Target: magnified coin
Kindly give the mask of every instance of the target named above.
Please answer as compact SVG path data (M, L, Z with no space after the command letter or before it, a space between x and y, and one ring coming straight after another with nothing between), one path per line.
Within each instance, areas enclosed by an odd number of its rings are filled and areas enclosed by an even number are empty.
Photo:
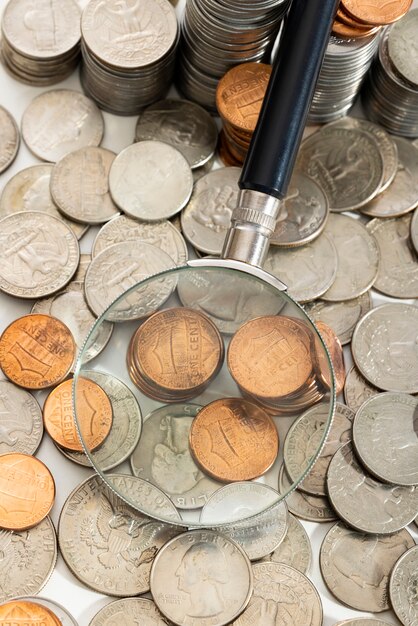
M389 589L392 606L396 614L404 626L414 626L418 619L418 609L416 601L416 573L418 569L418 546L414 546L401 556L395 565L391 573Z
M0 173L6 170L16 158L20 143L20 136L18 127L14 119L8 111L4 107L0 107Z
M271 561L285 564L290 566L305 574L309 571L312 559L312 550L309 538L303 526L296 517L289 513L288 516L288 524L287 531L282 542L269 556L265 557L264 561Z
M380 390L368 383L354 365L347 374L344 389L344 397L346 403L355 413L365 401L374 396L380 393Z
M343 390L345 381L346 372L344 360L344 356L342 346L336 334L328 325L319 320L316 324L318 330L328 350L334 372L335 386L335 391L337 395ZM315 353L315 357L318 371L318 375L322 383L327 389L331 389L334 383L331 377L329 365L328 361L322 348L319 346Z
M4 454L14 452L20 452L26 454L34 454L39 446L43 435L43 425L41 408L35 398L28 392L12 384L11 382L0 380L0 408L2 435L0 442L0 454Z
M42 597L36 596L33 597L29 596L24 596L19 599L35 603L45 607L53 612L59 620L59 626L78 626L78 624L71 614L66 609L56 602Z
M145 598L123 598L112 602L103 607L93 618L88 626L111 626L116 623L139 623L143 626L166 626L167 622L157 608L153 601Z
M11 622L17 618L24 619L28 622L45 624L45 626L60 626L60 622L54 613L49 609L34 602L19 600L13 600L0 606L0 620L5 623Z

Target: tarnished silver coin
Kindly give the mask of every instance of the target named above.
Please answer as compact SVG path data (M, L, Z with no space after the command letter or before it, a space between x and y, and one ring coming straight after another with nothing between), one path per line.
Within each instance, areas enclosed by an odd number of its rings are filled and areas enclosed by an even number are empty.
M29 167L22 170L17 173L8 181L4 187L0 197L0 217L23 211L39 211L47 213L60 219L68 225L79 239L87 232L88 226L79 224L64 217L58 210L52 198L50 191L50 180L53 164L42 164Z
M356 325L361 318L372 308L372 298L370 292L367 292L352 300L348 300L341 302L328 302L320 300L305 304L304 309L313 320L315 322L321 321L328 325L336 334L342 345L345 345L350 342Z
M241 172L241 168L235 167L224 167L212 171L199 179L195 184L190 201L181 215L181 228L185 237L196 249L205 254L220 255L221 253L226 233L230 225L232 211L236 207L239 189L238 182Z
M376 480L360 466L354 454L351 442L347 443L336 452L329 466L327 479L328 493L332 505L343 521L361 532L380 534L386 534L393 533L403 528L414 520L418 506L418 487L385 484Z
M337 250L338 258L338 266L336 278L331 287L322 297L325 301L343 301L355 298L366 292L373 284L377 277L379 260L379 251L376 241L363 224L358 220L345 215L330 215L324 232L331 237Z
M98 146L101 142L104 130L104 122L102 114L93 101L79 92L62 89L47 91L35 97L26 109L22 118L22 136L29 149L41 160L55 162L68 153L85 146Z
M85 275L89 266L91 262L91 254L80 253L80 261L76 273L72 279L71 284L78 282L84 283Z
M241 548L233 541L211 530L194 530L175 537L160 550L154 561L151 572L151 592L156 605L164 615L176 625L201 626L206 623L215 626L224 626L240 615L249 602L253 587L253 579L250 562Z
M404 486L418 485L418 398L406 394L385 392L371 398L364 403L356 414L353 426L353 442L357 456L368 471L382 481Z
M303 475L320 446L324 435L324 428L329 418L329 405L323 406L319 404L307 410L292 424L285 439L283 453L285 467L290 478L293 482ZM355 413L343 404L336 402L332 425L320 455L307 475L297 488L315 496L327 496L326 478L329 465L334 454L341 446L351 440L351 431Z
M347 405L355 412L356 412L365 401L374 396L380 393L380 390L368 383L354 365L347 374L344 387L344 398Z
M337 276L339 253L331 237L324 232L320 237L302 247L285 249L277 247L270 248L263 266L265 270L277 277L287 285L290 296L301 302L311 301L321 296L331 288Z
M0 603L17 596L37 594L43 588L53 572L57 558L57 546L56 535L51 518L47 517L34 527L26 531L16 532L0 529Z
M140 222L124 215L121 215L104 225L95 238L92 249L92 256L94 257L101 253L104 249L109 247L114 244L131 240L136 242L139 247L142 242L150 244L166 252L173 260L176 264L181 265L187 261L188 253L186 244L181 234L171 222L167 220L153 223Z
M411 240L416 253L418 254L418 211L416 210L413 214L410 227L411 229L410 233L411 237Z
M378 274L373 286L381 292L394 298L418 298L418 258L411 245L410 235L412 215L407 215L394 219L380 219L376 218L367 224L367 229L376 239L380 254Z
M110 432L100 447L90 452L96 466L102 471L107 471L116 467L129 457L138 443L142 427L142 417L140 407L133 393L122 381L108 373L92 370L82 368L82 378L87 378L97 383L107 395L111 403L113 417ZM66 457L81 465L90 466L90 461L86 455L80 452L59 448Z
M240 617L234 622L234 626L252 626L256 624L268 626L278 624L292 624L300 626L321 626L323 619L322 603L318 591L310 580L302 573L296 569L284 563L268 562L260 562L252 565L254 581L254 591L248 607Z
M0 454L5 454L15 452L27 454L31 455L35 453L39 446L43 435L43 425L42 412L38 403L31 393L10 383L12 382L0 380Z
M103 148L92 146L87 146L71 152L60 159L52 169L50 188L53 199L61 212L68 218L80 223L94 225L104 223L117 216L119 212L110 195L108 179L110 168L116 156L114 152Z
M383 160L376 140L369 134L357 128L345 128L335 127L331 124L308 137L302 144L298 159L298 166L309 176L318 182L325 192L328 198L331 211L344 211L357 209L367 203L379 192L383 179Z
M117 243L103 250L90 264L85 277L85 294L88 305L96 315L100 316L111 303L128 289L140 281L157 273L174 267L175 263L168 254L152 245L143 243L139 246L136 241L127 241L123 243ZM123 321L141 318L159 308L171 294L176 284L174 278L167 276L136 289L126 296L108 314L107 319L111 321Z
M289 511L299 518L309 521L316 522L328 522L336 520L337 516L332 508L327 496L312 496L297 489L286 497L286 501ZM279 490L281 494L285 494L291 487L292 483L285 470L283 463L279 472Z
M335 623L334 626L389 626L391 625L387 622L379 619L363 617L359 617L361 618L356 618L345 620L341 622Z
M24 596L15 599L24 601L28 601L45 607L51 610L58 619L59 619L62 626L79 626L78 622L74 618L65 608L56 602L42 597L36 596Z
M418 88L418 53L416 49L416 34L418 30L418 9L413 9L406 14L396 23L390 28L388 38L388 51L390 60L397 72L407 81Z
M330 592L340 601L352 608L375 613L384 611L390 608L389 597L389 578L391 570L400 556L415 544L414 540L406 529L394 534L383 536L361 533L348 528L342 523L338 521L328 532L323 541L320 551L320 564L322 576Z
M186 158L192 169L199 168L209 161L214 153L216 148L218 131L214 119L204 108L193 102L185 100L166 99L155 103L146 108L140 115L136 125L135 136L135 141L156 140L170 144L181 152Z
M159 221L171 217L180 211L188 202L193 188L193 178L190 166L184 156L175 148L160 141L141 141L126 148L116 156L110 169L109 178L109 186L112 197L117 206L125 213L134 218L146 221Z
M417 595L418 573L418 546L414 546L401 556L393 568L390 579L389 588L390 598L393 609L397 616L404 626L415 626L418 622L418 604Z
M309 571L312 559L312 550L309 538L303 526L296 517L289 513L288 516L288 526L286 534L283 540L278 547L274 550L272 554L265 558L264 560L283 563L292 567L305 574Z
M393 303L380 306L366 314L359 322L354 332L351 347L354 360L360 372L368 382L382 390L407 393L418 393L418 346L417 342L418 330L418 307L412 305L400 303Z
M11 295L23 298L37 298L49 295L56 292L68 283L76 272L79 261L80 252L77 238L71 229L59 219L45 213L30 211L13 214L0 219L0 290Z
M181 509L191 509L200 508L205 504L212 493L221 487L219 483L202 473L195 463L189 449L189 431L195 416L202 407L198 405L181 403L161 407L151 412L145 419L141 437L131 456L130 461L133 473L143 479L150 481L164 491L173 501L176 506Z
M143 626L166 626L168 623L157 608L153 601L145 598L124 598L111 602L104 607L93 617L88 626L115 626L115 624L120 624L126 626L130 626L136 624Z
M178 528L146 517L117 497L113 491L106 487L99 476L91 476L75 488L64 503L59 522L58 535L61 553L68 567L79 580L96 591L109 595L120 596L136 595L148 591L151 566L155 556L162 545L178 533ZM174 523L176 511L170 500L154 487L136 477L114 474L107 477L116 488L122 485L125 496L133 501L142 502L143 506L156 509L160 515L173 516Z
M11 165L15 158L16 158L20 143L20 135L18 127L13 117L4 107L0 106L0 173L6 170ZM3 25L4 23L4 15L3 17Z

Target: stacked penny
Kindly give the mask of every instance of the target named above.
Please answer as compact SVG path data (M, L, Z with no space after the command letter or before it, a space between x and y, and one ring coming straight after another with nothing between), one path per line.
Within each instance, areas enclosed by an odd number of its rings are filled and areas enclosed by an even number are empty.
M153 314L139 327L132 337L127 354L128 369L132 380L143 393L152 398L166 403L183 401L198 396L210 383L218 373L222 365L224 354L224 345L220 334L214 323L203 314L193 309L181 308L172 308Z
M381 28L397 21L405 15L412 4L412 0L400 0L397 2L368 2L356 0L341 0L334 22L333 29L334 34L350 38L358 38L365 37L376 32Z

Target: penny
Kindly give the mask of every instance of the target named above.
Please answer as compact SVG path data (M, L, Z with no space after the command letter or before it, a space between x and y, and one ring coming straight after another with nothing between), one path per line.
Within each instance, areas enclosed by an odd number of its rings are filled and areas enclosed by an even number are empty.
M359 38L368 37L378 32L380 27L375 27L371 26L367 28L349 25L335 18L332 28L332 33L337 36L349 38Z
M334 521L337 517L327 497L313 496L302 492L297 489L289 493L293 485L285 469L284 463L282 464L279 471L279 490L282 495L289 494L285 497L290 512L298 517L308 521L319 522L325 522Z
M312 550L309 538L303 526L296 517L288 513L288 528L283 540L278 547L271 554L263 560L286 564L305 574L309 571L312 560Z
M20 143L20 136L18 127L13 117L4 107L0 106L0 173L6 170L11 165L15 158L16 158Z
M42 389L50 387L59 383L67 376L73 364L75 356L75 344L69 329L60 321L48 315L35 314L37 315L27 315L17 319L6 328L0 338L0 366L6 376L13 382L22 387L30 389Z
M236 618L246 607L251 597L253 576L250 563L244 552L235 542L211 530L193 530L171 539L157 554L151 572L151 592L156 605L169 620L178 625L198 626L204 620L214 626L224 626Z
M414 211L413 216L411 222L411 240L416 253L418 254L418 211Z
M84 224L101 224L119 215L119 211L114 204L109 192L108 178L110 169L116 155L112 151L93 146L87 146L66 154L54 165L51 176L50 188L53 199L61 212L68 218Z
M328 325L321 321L317 321L316 326L327 348L333 369L334 377L332 381L328 359L318 341L318 348L315 353L317 362L317 366L319 370L319 377L326 388L331 389L335 382L335 391L338 396L341 393L344 387L346 372L344 360L344 356L342 346L336 334Z
M19 452L30 455L35 453L41 442L43 431L42 411L38 403L30 393L19 388L7 381L0 380L0 414L1 418L0 435L0 454L4 454L14 452Z
M193 186L193 178L190 166L184 156L175 148L160 141L141 141L125 148L116 157L110 169L109 178L109 186L111 195L116 205L125 213L133 218L148 221L157 221L171 217L180 211L187 203L191 195Z
M53 505L55 497L55 486L53 478L47 467L35 457L18 453L0 455L0 528L7 530L19 531L29 529L40 523L49 513Z
M279 442L278 434L272 418L262 409L253 403L239 398L223 398L214 401L202 408L194 420L190 432L189 438L191 451L198 465L208 474L218 480L225 481L235 481L250 480L264 474L272 465L277 457Z
M367 1L361 0L342 0L343 8L357 20L368 24L385 25L394 22L402 17L407 12L411 5L412 0L400 0L395 3L390 1L382 2L378 0Z
M83 444L90 450L94 450L100 446L109 434L112 424L112 406L107 395L100 386L86 378L78 377L75 383L75 406L76 416L74 415L72 394L73 390L73 380L69 379L59 385L52 390L45 401L43 413L45 427L48 433L55 442L62 447L80 452L84 449Z
M381 392L375 387L369 384L363 377L354 365L347 374L344 389L344 398L347 405L355 412L356 412L365 401L374 396L375 396Z
M80 252L77 238L70 227L57 218L42 212L28 211L7 216L0 219L0 290L11 295L23 298L35 298L47 296L59 290L69 282L75 273L78 265Z
M44 92L34 98L23 114L22 121L22 136L29 149L39 158L46 161L55 162L68 153L85 146L98 146L101 142L104 130L104 123L102 114L91 100L79 92L61 89Z
M26 597L21 597L20 600L30 601L45 607L53 612L58 619L59 626L78 626L77 622L67 610L59 604L57 602L40 597L36 596L28 596Z
M416 544L407 529L397 533L384 536L362 533L349 529L339 521L328 532L323 541L320 551L320 562L321 572L328 589L339 601L352 608L375 613L389 609L389 575L398 558L411 547Z
M234 623L235 626L249 626L255 624L273 624L282 623L297 624L301 626L321 626L323 618L322 603L318 592L314 585L304 574L287 564L272 562L263 562L252 565L254 581L254 591L247 609Z
M133 624L137 623L143 626L166 626L168 622L166 620L159 611L153 601L145 598L124 598L111 602L98 611L90 622L88 626L111 626L117 623L124 624Z
M344 522L362 532L381 534L387 534L395 532L403 528L414 520L418 506L418 488L411 486L409 487L385 484L376 480L363 469L356 460L351 443L347 443L336 452L329 466L327 480L328 494L333 507Z
M418 617L418 608L416 598L416 589L418 565L418 546L414 546L401 556L394 566L391 574L389 586L390 598L393 609L400 621L406 626L413 626L417 623Z
M60 626L59 620L51 610L34 602L19 600L12 600L0 606L0 624L6 626L7 624L18 623L24 623L33 626L36 624L42 624L42 626Z
M407 486L418 484L418 444L417 439L418 399L406 394L394 393L381 393L365 402L358 411L353 426L353 441L356 453L362 464L381 481ZM386 444L390 440L390 447Z
M57 542L54 527L51 518L47 517L31 529L19 532L7 530L0 530L0 548L2 556L0 563L1 582L0 587L0 603L19 596L31 594L36 594L42 589L49 579L55 566L57 558Z

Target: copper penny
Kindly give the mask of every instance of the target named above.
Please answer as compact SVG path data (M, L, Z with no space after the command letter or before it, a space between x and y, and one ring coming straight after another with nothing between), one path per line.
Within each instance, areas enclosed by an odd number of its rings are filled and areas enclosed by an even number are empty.
M53 505L55 497L55 483L49 470L41 461L32 456L19 453L0 455L0 528L16 531L26 530L38 524L48 515Z
M349 38L360 38L367 37L373 34L378 32L379 27L373 27L365 28L357 26L352 26L342 22L336 19L333 24L332 28L332 32L336 35Z
M398 20L406 14L412 4L412 0L342 0L342 5L345 11L351 15L355 19L366 24L381 26L389 24Z
M224 165L228 167L231 166L242 166L243 160L235 158L229 149L229 145L223 130L220 131L219 138L218 149L219 157Z
M336 394L341 393L344 388L346 373L343 350L341 343L338 337L332 329L322 321L317 321L316 326L328 350L334 371L336 388ZM323 348L318 343L316 355L320 378L326 387L330 389L331 381L331 377L328 363Z
M44 606L34 602L19 600L13 600L1 605L0 608L0 626L62 626L61 621L51 610Z
M56 318L42 314L33 314L24 316L12 322L4 331L0 339L0 366L6 376L13 382L22 387L30 389L41 389L50 387L60 382L69 374L75 358L76 347L72 334L66 325Z
M249 393L263 398L276 400L282 397L297 392L307 384L313 371L313 364L311 356L311 333L297 320L284 316L265 316L251 320L240 327L231 340L228 350L228 365L230 372L237 384Z
M91 380L79 377L76 384L76 404L77 416L81 432L85 443L90 451L94 450L100 446L108 435L112 425L112 408L110 400L107 395L99 385ZM45 428L53 440L61 447L80 452L84 450L79 437L73 411L72 394L73 379L69 379L59 385L50 393L45 402L43 412Z
M372 27L372 25L367 25L363 23L359 22L346 13L343 8L341 3L337 11L336 18L338 21L353 27L358 28L367 29Z
M239 398L223 398L210 403L201 409L193 421L189 435L190 449L196 461L205 472L214 478L224 482L250 480L264 474L273 464L278 454L279 442L278 432L272 419L265 411L252 402Z

